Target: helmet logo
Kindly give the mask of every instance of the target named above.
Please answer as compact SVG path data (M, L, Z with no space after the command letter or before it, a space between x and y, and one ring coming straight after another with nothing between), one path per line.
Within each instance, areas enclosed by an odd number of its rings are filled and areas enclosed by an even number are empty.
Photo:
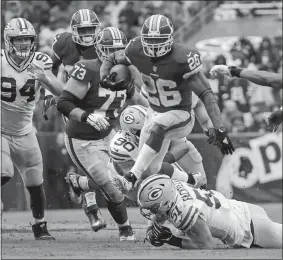
M151 190L148 195L149 200L152 201L156 200L162 196L163 192L164 191L160 188L156 188L152 190Z
M127 115L124 115L123 119L126 124L132 124L135 120L134 116L130 114L125 114Z

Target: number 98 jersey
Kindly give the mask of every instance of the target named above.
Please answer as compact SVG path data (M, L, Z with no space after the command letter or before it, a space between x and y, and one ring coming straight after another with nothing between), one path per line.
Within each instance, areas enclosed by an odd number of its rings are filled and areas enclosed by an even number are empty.
M195 223L199 216L206 222L211 232L212 236L217 238L229 246L233 246L237 245L247 247L251 245L253 239L252 234L250 229L251 215L247 204L243 202L234 200L227 199L219 192L211 190L203 190L195 188L184 182L173 180L173 183L176 190L176 196L173 205L168 214L168 221L174 225L178 229L188 234L191 228Z
M51 69L53 64L52 59L47 55L40 52L35 52L19 66L12 60L6 50L1 50L1 102L2 109L1 110L1 115L2 119L1 130L4 134L20 136L29 133L32 129L32 125L33 111L35 107L35 103L40 94L40 83L28 75L27 69L29 64L33 62L39 65L45 69Z

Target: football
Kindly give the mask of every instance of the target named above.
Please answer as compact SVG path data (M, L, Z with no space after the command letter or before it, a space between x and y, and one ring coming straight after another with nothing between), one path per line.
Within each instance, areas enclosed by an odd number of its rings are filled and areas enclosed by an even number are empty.
M119 81L124 79L125 83L127 83L131 81L132 77L130 69L126 65L118 64L111 68L110 73L116 72L117 74L114 79L115 82Z

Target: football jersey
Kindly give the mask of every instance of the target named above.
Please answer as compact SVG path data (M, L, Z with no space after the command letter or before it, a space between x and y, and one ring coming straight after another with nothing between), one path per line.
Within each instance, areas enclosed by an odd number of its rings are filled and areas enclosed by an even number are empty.
M1 130L4 134L21 136L29 133L32 129L32 125L33 111L35 107L35 103L40 94L40 86L39 82L28 75L27 68L30 63L36 63L46 70L52 68L53 64L52 60L48 55L38 52L33 53L20 67L12 60L6 50L1 50L1 117L2 121Z
M99 113L105 117L108 117L110 125L107 130L98 131L90 125L86 123L80 122L70 119L67 123L65 127L66 134L70 137L85 140L96 140L101 139L109 135L115 124L118 116L122 110L126 99L132 98L135 92L135 87L133 86L126 90L116 91L111 91L100 86L100 71L101 61L97 59L91 60L82 60L74 65L73 69L70 72L70 76L76 80L87 83L89 88L84 98L78 102L77 107L78 107L85 111Z
M61 60L64 66L65 70L69 73L71 70L74 64L80 60L85 59L96 59L97 55L94 46L88 47L83 46L78 44L73 41L72 37L72 33L66 32L58 34L57 34L54 40L52 47L55 56L60 60Z
M190 49L183 45L176 43L173 44L171 52L162 58L154 60L144 54L140 36L130 41L125 51L125 54L129 62L137 68L142 75L142 79L145 85L147 98L152 109L158 112L165 112L171 110L182 110L189 111L191 110L192 92L189 86L189 81L183 79L189 79L194 74L202 70L202 64L200 58L200 54L198 51Z
M253 239L250 229L251 216L247 204L239 201L226 199L221 193L213 190L205 190L197 189L184 182L173 180L172 181L177 192L172 206L168 214L168 221L174 225L178 229L186 233L188 232L195 223L199 215L204 220L210 229L212 236L219 239L224 243L230 246L239 246L250 247Z

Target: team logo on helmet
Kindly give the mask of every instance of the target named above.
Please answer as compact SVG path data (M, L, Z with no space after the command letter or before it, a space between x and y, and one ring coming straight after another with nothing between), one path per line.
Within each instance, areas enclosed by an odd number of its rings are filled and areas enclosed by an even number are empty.
M134 116L130 114L125 114L123 118L124 122L127 124L132 124L135 120Z
M156 200L162 196L163 192L164 191L160 188L156 188L152 190L151 190L148 195L148 199L151 201L152 201Z

